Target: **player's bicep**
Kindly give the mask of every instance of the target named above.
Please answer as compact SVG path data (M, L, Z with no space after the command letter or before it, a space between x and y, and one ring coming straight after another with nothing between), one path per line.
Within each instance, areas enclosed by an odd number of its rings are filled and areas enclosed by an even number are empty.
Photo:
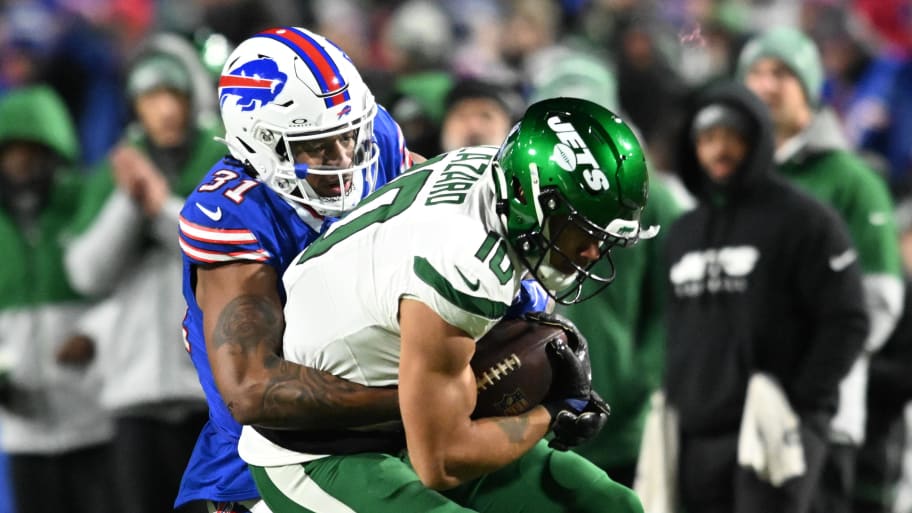
M401 347L399 381L400 408L405 426L408 444L413 455L418 458L417 466L440 458L428 457L444 452L450 443L452 433L470 422L470 416L475 406L476 392L474 376L469 363L475 347L474 340L463 331L447 323L423 302L403 298L400 302Z
M232 387L240 385L250 373L260 369L266 353L274 353L278 351L284 326L282 308L276 287L276 274L271 266L254 263L231 263L206 268L201 266L197 270L196 297L202 312L207 351L216 381L224 395Z

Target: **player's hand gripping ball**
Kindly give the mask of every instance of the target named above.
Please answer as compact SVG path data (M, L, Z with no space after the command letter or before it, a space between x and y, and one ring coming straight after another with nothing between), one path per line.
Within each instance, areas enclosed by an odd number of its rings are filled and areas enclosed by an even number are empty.
M526 412L542 402L549 393L552 382L552 369L545 346L556 339L567 340L564 330L559 327L521 319L503 319L476 343L476 350L471 361L471 366L475 374L478 394L476 407L473 413L473 418L517 415Z

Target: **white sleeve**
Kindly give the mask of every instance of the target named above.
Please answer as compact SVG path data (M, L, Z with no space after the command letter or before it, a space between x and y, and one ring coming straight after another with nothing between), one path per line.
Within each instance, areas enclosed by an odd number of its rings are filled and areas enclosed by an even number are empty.
M79 318L76 325L75 333L89 337L94 343L96 356L93 364L104 370L108 370L106 366L100 363L107 360L114 351L112 345L123 341L119 339L117 331L118 325L117 321L121 311L121 301L117 294L96 303Z
M903 280L897 276L882 274L866 274L863 278L865 301L870 323L869 334L865 342L865 351L874 352L880 349L892 333L901 314L905 290Z
M408 295L425 303L448 323L463 330L477 340L502 318L511 304L519 283L518 274L507 256L506 241L499 237L488 235L477 222L449 222L446 230L438 230L432 240L423 240L421 247L426 248L415 255L412 264L415 285ZM476 256L483 247L491 247L490 251L482 251L487 258ZM498 244L503 244L503 252L498 251Z
M184 203L184 199L173 195L167 199L158 215L153 219L151 228L155 239L165 247L177 252L181 251L178 234L179 230L178 226L180 214Z
M129 255L136 246L141 237L143 217L139 208L128 195L116 188L98 215L87 230L67 243L64 258L65 267L71 284L76 291L86 295L99 295L110 291L114 286L123 269L129 264Z

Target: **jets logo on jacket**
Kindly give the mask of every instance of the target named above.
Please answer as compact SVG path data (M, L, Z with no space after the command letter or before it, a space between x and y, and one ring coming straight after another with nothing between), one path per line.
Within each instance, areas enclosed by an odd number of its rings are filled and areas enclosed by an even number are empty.
M723 292L743 292L747 289L749 276L754 269L760 254L756 247L750 246L733 246L688 252L672 265L670 271L670 280L678 297L692 297L701 295L705 292L712 294Z

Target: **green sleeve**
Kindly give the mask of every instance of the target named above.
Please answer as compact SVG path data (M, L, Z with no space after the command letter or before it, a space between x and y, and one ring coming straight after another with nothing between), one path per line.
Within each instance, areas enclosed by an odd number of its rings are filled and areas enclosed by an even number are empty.
M871 170L855 158L845 158L846 164L860 168L852 175L858 177L856 186L852 188L853 196L846 207L844 214L849 231L859 254L860 263L864 274L885 274L901 277L902 271L897 229L894 216L894 206L888 190L883 180Z
M858 253L863 273L867 275L875 274L902 277L901 258L898 245L898 236L894 216L894 205L884 180L854 154L845 150L835 150L822 153L800 163L793 162L782 165L780 169L789 179L824 203L834 208L845 223Z

